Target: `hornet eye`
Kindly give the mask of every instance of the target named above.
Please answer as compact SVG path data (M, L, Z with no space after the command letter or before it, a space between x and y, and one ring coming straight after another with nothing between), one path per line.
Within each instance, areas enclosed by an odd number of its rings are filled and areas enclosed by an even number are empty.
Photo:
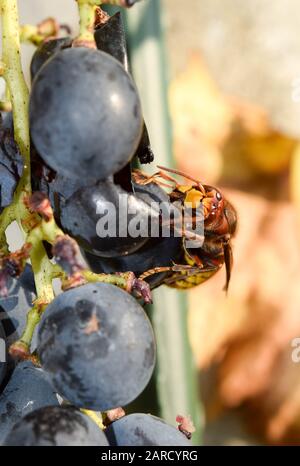
M220 201L222 200L222 196L220 192L217 192L216 195L217 200Z

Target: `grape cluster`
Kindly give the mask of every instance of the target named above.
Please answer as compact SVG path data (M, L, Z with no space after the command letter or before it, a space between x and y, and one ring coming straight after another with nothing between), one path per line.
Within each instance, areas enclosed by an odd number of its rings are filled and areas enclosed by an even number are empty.
M14 272L28 256L10 256L9 260L1 259L0 290L6 290L0 298L0 337L6 340L7 346L22 343L23 330L26 325L26 311L37 301L42 315L31 342L32 352L26 361L16 363L9 354L5 363L0 363L0 444L29 446L90 445L96 446L115 445L190 445L189 439L177 429L150 415L111 415L138 397L149 382L155 366L156 348L152 326L141 304L128 291L136 290L139 297L149 298L149 285L135 278L145 270L161 266L169 267L180 258L182 251L180 238L156 238L124 235L101 237L97 234L98 209L107 210L113 205L118 213L120 196L125 195L128 211L134 206L142 224L147 225L150 219L160 224L161 212L153 207L153 202L169 202L169 196L154 182L142 187L131 179L131 164L134 158L145 164L154 160L137 90L129 73L125 39L120 14L116 14L94 31L98 50L82 47L73 47L71 38L47 40L36 50L31 63L30 128L32 143L31 173L34 195L25 202L31 211L41 215L46 224L53 215L63 234L51 249L46 244L49 258L54 257L65 270L64 290L45 306L38 300L31 267L27 264L20 275ZM23 162L13 137L12 118L7 114L1 122L0 165L1 190L0 203L1 210L11 203L23 170ZM104 432L85 414L87 410L103 412ZM83 275L84 266L77 259L77 243L94 273ZM163 271L150 278L149 283L152 288L162 283L166 275ZM105 274L114 274L115 284L105 283ZM125 275L127 280L125 290L116 286Z

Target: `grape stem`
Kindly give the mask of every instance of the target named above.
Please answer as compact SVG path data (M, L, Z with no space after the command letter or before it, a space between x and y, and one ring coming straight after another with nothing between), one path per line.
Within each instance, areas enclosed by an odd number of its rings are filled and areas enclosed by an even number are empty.
M81 273L84 278L87 282L94 283L100 282L104 283L108 283L117 286L126 290L128 285L128 278L126 273L118 275L110 274L98 274L86 269L86 270L81 271Z
M73 47L85 47L97 49L94 37L94 33L95 15L97 6L94 4L92 4L88 1L90 0L84 1L77 0L78 5L78 9L80 21L80 28L78 37L73 41ZM98 2L99 4L102 2Z

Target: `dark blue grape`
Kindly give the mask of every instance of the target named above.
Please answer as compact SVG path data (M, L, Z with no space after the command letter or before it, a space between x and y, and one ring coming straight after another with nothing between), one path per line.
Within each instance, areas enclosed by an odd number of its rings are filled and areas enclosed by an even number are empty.
M106 435L111 446L192 446L191 442L177 429L161 419L148 414L131 414L120 419L112 423L106 430Z
M182 241L182 237L174 237L171 230L171 237L151 237L145 244L140 247L138 251L125 256L112 257L110 258L98 257L88 252L83 253L91 269L97 273L108 273L132 271L137 277L149 270L159 267L171 267L176 263L180 263L183 254ZM159 203L165 203L167 213L170 205L168 194L156 184L152 183L144 186L133 183L133 187L135 195L149 205L152 203L157 206L155 211L159 211ZM152 289L162 284L170 274L169 272L162 272L151 275L146 281L150 284Z
M34 367L31 362L22 362L17 365L9 381L0 397L0 445L2 443L9 432L18 421L26 415L39 408L52 405L58 405L58 399L46 373L41 369Z
M149 225L150 221L159 222L159 214L146 203L132 194L126 192L116 185L110 180L103 182L99 182L97 185L80 189L74 194L63 204L61 202L60 222L65 232L77 240L77 241L82 248L96 255L104 257L114 257L131 253L137 251L148 240L149 234ZM140 222L138 228L143 228L146 233L140 234L137 231L137 237L133 237L128 229L128 227L138 213ZM111 215L112 225L116 227L107 233L107 237L100 237L106 235L106 230L109 225L102 225L105 230L102 236L99 222L107 217L109 211ZM124 221L124 233L122 233L123 228L120 226ZM113 217L113 207L117 216ZM123 200L121 206L119 203L122 198ZM124 211L127 207L128 215ZM119 223L119 216L122 218ZM129 214L130 210L133 214Z
M72 39L69 37L65 37L63 38L59 38L46 41L41 43L33 55L31 62L30 69L31 79L32 81L40 69L48 59L58 52L66 48L71 47L72 43Z
M171 267L175 263L179 263L182 256L182 238L152 238L135 253L130 254L126 256L121 256L113 258L98 257L85 251L84 255L90 268L97 273L110 273L132 271L138 277L147 271L157 267ZM153 289L163 284L165 280L171 273L165 272L161 272L152 275L145 279Z
M37 410L29 414L16 424L6 439L5 446L107 446L108 443L104 434L93 421L79 411L72 407L66 407L49 406Z
M4 328L6 339L7 348L13 343L20 338L25 326L27 313L32 306L32 303L35 298L35 288L34 279L31 266L30 265L26 265L23 273L17 279L13 278L9 278L8 283L8 293L7 297L0 297L0 319ZM36 346L36 334L34 334L32 345L33 350Z
M128 60L126 44L126 39L124 27L121 14L118 12L113 16L104 24L99 27L95 32L95 39L97 48L109 54L118 60L128 72ZM138 157L140 163L144 164L153 162L154 158L150 143L148 131L144 122L142 136L134 157Z
M42 67L34 80L30 100L31 135L37 151L49 166L69 178L75 177L93 181L102 180L119 171L132 158L140 140L142 128L141 106L136 89L130 77L121 64L109 55L101 51L82 48L69 48L57 53Z
M11 204L16 187L23 171L23 161L19 149L14 140L12 131L6 127L4 122L4 126L0 125L0 214L4 208Z
M51 376L57 392L77 407L102 411L126 405L136 398L146 386L152 374L155 362L155 343L151 325L142 308L132 296L117 287L102 283L84 285L61 294L47 307L40 324L38 334L39 338L38 353L43 367Z

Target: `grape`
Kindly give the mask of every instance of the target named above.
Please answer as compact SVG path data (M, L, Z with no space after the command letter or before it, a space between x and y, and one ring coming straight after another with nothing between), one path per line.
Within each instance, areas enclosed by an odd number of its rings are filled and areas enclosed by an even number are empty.
M167 267L171 266L175 263L179 263L182 258L182 238L171 236L166 238L158 237L151 237L137 252L124 256L106 258L102 257L100 258L88 252L83 253L91 269L97 273L108 273L132 271L137 277L146 271L158 267ZM136 196L150 205L150 203L165 203L169 206L169 195L154 182L144 186L133 183L133 188ZM146 280L150 285L152 289L162 284L169 274L167 271L149 276Z
M105 23L99 26L95 33L95 39L98 49L109 54L121 62L126 69L128 68L128 64L125 33L121 15L119 12L114 15ZM56 53L66 48L70 48L72 44L72 40L69 36L62 38L56 38L42 42L36 50L32 58L30 67L31 79L32 81L44 63Z
M106 435L111 446L191 446L191 442L176 428L168 424L161 419L147 414L135 414L128 415L112 423L106 430Z
M38 351L43 368L50 373L53 383L59 394L76 406L98 411L103 411L128 404L142 392L151 377L155 362L155 343L151 325L142 308L133 297L124 291L112 285L100 283L86 285L67 291L55 298L47 308L39 326L39 340Z
M37 368L30 362L26 361L18 364L13 373L9 381L0 397L0 443L1 445L6 436L13 426L22 418L26 415L39 408L52 405L58 405L58 400L54 390L49 380L49 376L41 369Z
M18 279L12 278L10 277L7 285L8 289L8 293L7 297L0 297L0 319L3 325L6 337L6 343L7 347L19 339L26 323L26 314L32 306L32 303L35 298L35 288L34 279L31 266L27 264L23 272ZM32 345L33 350L36 346L36 334L34 334Z
M48 59L52 57L56 53L66 48L71 47L72 43L72 39L69 37L65 37L63 38L59 38L45 41L40 44L33 55L31 62L30 69L31 79L32 81L40 69Z
M42 67L34 80L30 100L31 136L38 152L49 166L68 178L78 177L91 181L102 180L119 171L132 158L140 140L142 128L142 120L140 103L136 89L130 77L119 62L104 52L82 48L69 48L57 53Z
M104 182L99 182L97 185L80 189L63 204L61 204L61 214L60 221L63 228L69 235L76 239L80 246L84 249L96 255L106 257L115 257L121 255L126 255L137 250L146 242L149 231L148 225L152 216L153 222L159 221L159 214L146 203L131 194L128 194L118 186L114 185L113 181L109 180ZM131 236L128 231L128 225L133 219L134 215L124 213L122 205L119 210L120 195L126 195L125 202L125 207L128 211L132 209L139 214L141 221L141 227L145 226L145 237L142 235L135 238ZM109 211L112 215L112 210L108 203L112 203L116 209L116 230L109 233L107 237L102 238L97 233L97 223L100 219L106 216ZM119 213L125 223L124 235L122 238L122 229L119 222Z
M133 182L133 189L135 193L138 197L143 199L143 200L149 204L154 202L155 203L163 203L170 204L170 200L169 196L160 186L155 183L149 183L145 185L140 184Z
M61 204L75 193L79 189L91 183L84 183L85 179L81 181L77 178L68 178L56 172L46 165L34 149L34 146L32 149L31 164L32 186L34 191L40 191L46 194L50 201L57 223L60 223L60 214Z
M85 251L84 255L91 269L97 273L110 273L132 271L138 277L145 272L157 267L169 267L174 265L174 263L180 263L180 259L182 255L182 238L152 238L135 253L124 256L113 258L98 257ZM144 280L150 284L151 290L161 285L170 274L167 272L162 272L151 275Z
M113 16L104 24L99 27L95 32L95 40L98 49L110 54L120 62L128 72L128 61L126 45L126 40L123 22L120 11ZM144 122L142 136L139 145L134 156L139 158L140 163L151 163L154 159L153 153L150 144L149 136L146 126Z
M37 410L29 414L14 426L5 441L5 446L107 446L108 444L104 434L93 421L74 408L69 406L60 407L54 406L49 406Z
M7 128L7 124L11 124L4 121L4 124L0 126L0 214L4 208L11 204L16 187L23 171L23 160L18 148L14 140L11 130Z
M72 195L79 189L90 184L89 180L72 176L72 178L68 178L60 173L57 173L45 164L33 148L32 161L32 176L34 189L39 190L46 193L49 198L55 213L55 218L59 223L60 215L61 202L68 199ZM126 47L126 42L123 23L120 13L117 13L104 24L99 27L95 32L95 38L98 49L108 53L118 60L128 70L128 61ZM47 41L40 45L34 54L31 65L32 79L37 73L43 64L58 51L71 46L71 42L69 38L55 39ZM141 163L148 163L153 161L153 155L146 126L144 124L142 136L134 157L138 157ZM131 171L130 162L122 170L114 175L115 183L120 185L128 192L132 192L131 179Z

